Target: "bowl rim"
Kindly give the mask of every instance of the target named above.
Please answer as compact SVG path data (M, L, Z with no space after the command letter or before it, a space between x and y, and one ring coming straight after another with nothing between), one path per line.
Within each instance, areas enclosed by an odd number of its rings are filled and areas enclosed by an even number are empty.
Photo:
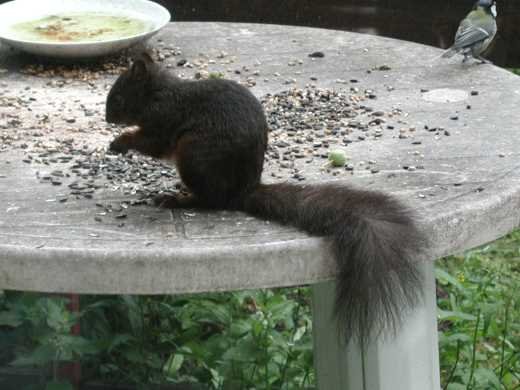
M111 44L144 37L155 34L170 22L172 15L164 6L149 0L134 0L142 3L146 3L161 12L161 19L157 18L157 23L152 30L147 31L136 34L112 39L96 41L78 41L74 42L60 41L49 41L31 40L19 39L5 34L4 35L0 29L0 40L21 44L32 45L39 45L43 47L60 47L85 46ZM5 6L25 1L27 0L12 0L0 5L0 11ZM112 14L109 10L106 14ZM87 3L88 3L88 0L82 0ZM38 0L42 2L46 0ZM101 14L104 11L100 10Z

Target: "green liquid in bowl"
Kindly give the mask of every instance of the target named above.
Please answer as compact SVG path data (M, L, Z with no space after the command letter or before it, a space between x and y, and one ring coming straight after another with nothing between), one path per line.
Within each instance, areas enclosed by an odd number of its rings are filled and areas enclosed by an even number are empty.
M29 41L58 42L97 42L118 39L137 35L151 31L154 25L150 22L135 18L129 17L87 12L85 13L78 13L51 15L35 20L15 24L10 27L11 32L15 35L17 39Z

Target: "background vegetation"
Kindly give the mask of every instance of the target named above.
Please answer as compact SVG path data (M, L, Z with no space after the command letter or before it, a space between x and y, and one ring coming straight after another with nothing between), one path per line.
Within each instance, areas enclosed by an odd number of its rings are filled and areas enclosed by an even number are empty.
M149 384L186 383L203 384L211 389L311 389L315 384L312 360L310 293L308 288L287 289L261 290L189 296L82 296L82 312L75 316L66 309L67 298L25 293L5 292L0 295L0 365L43 367L46 376L34 389L60 390L71 389L70 384L58 381L57 367L61 360L81 359L85 379L94 379L109 383L128 383L145 390ZM444 389L520 389L520 252L520 230L498 241L458 257L449 257L438 262L437 273L442 384ZM82 336L72 336L68 330L78 320L82 322Z

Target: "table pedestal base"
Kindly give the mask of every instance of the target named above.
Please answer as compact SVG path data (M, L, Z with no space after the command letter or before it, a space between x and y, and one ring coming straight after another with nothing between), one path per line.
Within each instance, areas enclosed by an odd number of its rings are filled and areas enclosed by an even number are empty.
M409 315L396 337L385 341L374 342L363 351L353 343L346 347L339 342L335 323L332 319L332 307L334 300L334 281L313 285L313 312L314 354L318 388L322 390L440 390L440 380L436 312L434 262L424 262L422 268L425 278L425 301Z

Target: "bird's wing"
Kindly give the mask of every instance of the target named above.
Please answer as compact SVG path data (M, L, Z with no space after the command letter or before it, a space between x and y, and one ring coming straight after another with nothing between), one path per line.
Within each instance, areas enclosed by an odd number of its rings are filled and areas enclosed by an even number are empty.
M460 49L473 45L490 37L490 33L485 29L474 24L473 24L471 20L465 19L461 23L456 33L453 48Z

